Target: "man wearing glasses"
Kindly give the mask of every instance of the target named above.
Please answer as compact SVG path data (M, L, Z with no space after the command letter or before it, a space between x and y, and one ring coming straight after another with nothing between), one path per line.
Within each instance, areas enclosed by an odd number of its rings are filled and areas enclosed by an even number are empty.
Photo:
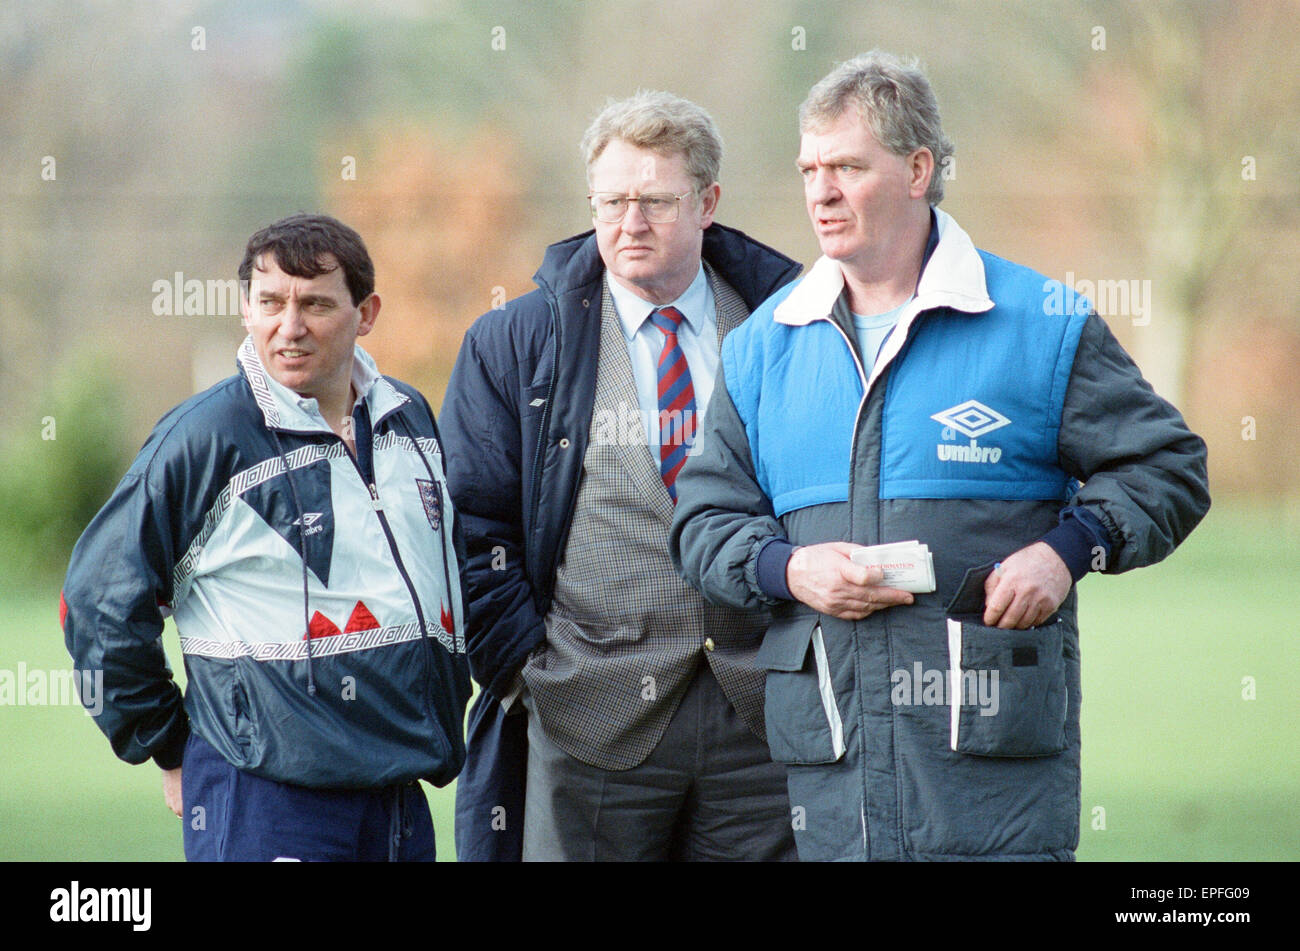
M539 288L478 319L464 340L442 411L452 496L469 538L469 655L482 691L470 716L469 763L458 787L457 844L460 859L568 860L767 860L795 857L784 771L771 762L763 725L764 672L753 663L768 617L710 605L675 573L666 547L676 499L675 482L711 396L722 338L768 295L794 278L800 267L788 258L713 220L719 199L720 138L712 119L695 104L663 92L644 92L604 108L582 141L595 229L551 246L534 278Z

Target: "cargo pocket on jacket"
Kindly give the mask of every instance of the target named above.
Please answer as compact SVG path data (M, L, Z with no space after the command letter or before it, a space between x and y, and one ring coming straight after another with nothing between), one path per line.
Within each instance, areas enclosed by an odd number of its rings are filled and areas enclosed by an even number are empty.
M843 725L835 698L820 624L817 616L802 615L774 622L767 631L756 657L756 664L766 669L765 718L769 748L774 761L789 764L816 764L833 762L845 755Z
M985 756L1029 757L1059 754L1066 746L1065 729L1067 702L1063 637L1064 622L1059 619L1044 626L1022 630L1010 630L987 627L970 618L947 618L949 653L950 699L950 748L961 753Z

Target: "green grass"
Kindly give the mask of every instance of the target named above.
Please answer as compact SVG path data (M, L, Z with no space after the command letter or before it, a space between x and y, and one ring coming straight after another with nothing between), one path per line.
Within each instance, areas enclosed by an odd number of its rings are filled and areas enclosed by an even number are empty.
M1083 809L1079 858L1085 860L1279 860L1300 858L1300 765L1297 761L1296 724L1300 719L1300 694L1297 690L1297 610L1300 606L1300 536L1295 519L1275 509L1217 506L1181 549L1160 565L1114 577L1088 577L1080 585L1080 622L1083 671ZM1105 829L1092 828L1095 807L1105 809ZM1244 699L1243 678L1253 678L1255 699Z
M1162 565L1116 577L1090 577L1081 584L1083 777L1080 860L1280 860L1300 858L1300 772L1296 752L1296 724L1300 719L1300 692L1295 687L1300 589L1300 527L1274 510L1219 505L1183 548ZM79 707L0 706L0 860L181 860L180 822L163 806L158 769L152 766L129 767L114 758L104 737ZM69 664L57 623L57 584L33 592L0 594L0 669L56 669ZM453 789L428 788L441 858L451 860ZM164 638L175 669L181 670L174 632ZM1243 677L1254 677L1255 700L1243 700ZM1104 810L1105 829L1093 829L1097 806Z
M166 809L161 790L161 773L155 765L130 766L116 759L105 737L79 706L0 706L0 861L26 860L91 861L124 860L183 861L180 820ZM70 663L57 622L58 588L50 588L42 598L0 598L0 669L15 670L22 661L30 671L66 668ZM454 860L453 830L454 784L440 790L423 784L432 809L439 860ZM171 665L183 685L184 671L174 625L169 621L163 639Z

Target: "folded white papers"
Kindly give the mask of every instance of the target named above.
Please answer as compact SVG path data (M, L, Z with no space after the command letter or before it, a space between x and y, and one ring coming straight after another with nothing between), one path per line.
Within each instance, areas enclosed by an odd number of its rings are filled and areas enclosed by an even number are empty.
M929 593L936 589L932 557L927 545L922 544L915 540L908 540L858 548L852 552L851 559L855 564L882 567L884 574L882 585L914 593Z

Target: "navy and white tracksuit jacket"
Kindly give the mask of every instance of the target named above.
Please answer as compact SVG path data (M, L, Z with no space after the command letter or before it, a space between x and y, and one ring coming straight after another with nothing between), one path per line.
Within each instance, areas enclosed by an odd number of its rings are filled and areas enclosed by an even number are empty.
M428 404L414 388L378 374L372 359L357 346L352 381L359 395L355 460L320 414L316 403L283 387L266 373L249 338L238 352L239 373L173 408L157 425L125 477L82 536L73 553L63 595L64 632L77 669L104 670L104 710L96 719L120 758L136 764L152 757L162 768L178 767L191 728L237 769L271 780L318 788L369 788L425 779L440 787L454 778L464 761L463 717L470 687L465 654L464 601L455 525L436 425ZM182 700L161 649L162 607L170 607L180 634L189 685Z

